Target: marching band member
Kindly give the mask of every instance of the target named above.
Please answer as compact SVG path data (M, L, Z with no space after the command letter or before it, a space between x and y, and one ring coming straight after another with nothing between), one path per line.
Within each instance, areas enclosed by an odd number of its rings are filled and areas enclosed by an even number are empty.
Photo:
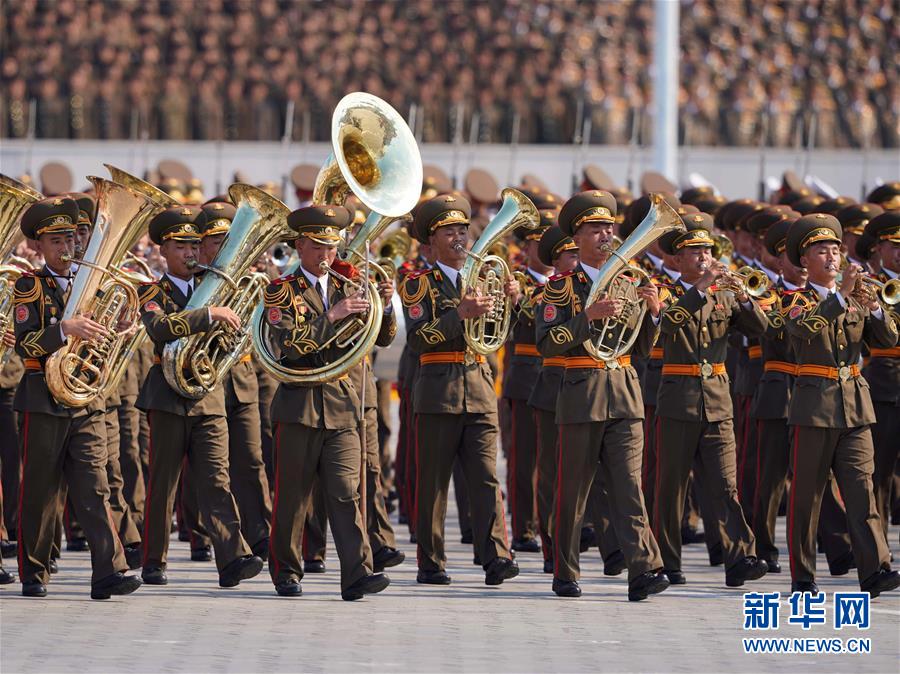
M26 373L16 390L15 409L19 414L22 473L19 496L18 539L19 574L24 597L46 597L49 578L53 535L57 520L61 491L64 479L72 496L72 503L90 546L93 571L91 597L98 600L134 592L141 584L140 578L122 573L128 568L120 538L112 527L107 476L105 468L107 455L104 417L98 405L75 409L58 404L48 390L43 368L48 356L63 346L70 337L95 338L105 336L105 327L85 316L62 319L72 279L72 266L68 259L74 255L75 231L80 212L76 201L66 197L41 200L28 208L21 218L21 230L43 256L46 264L39 271L22 275L15 284L15 323L16 351L25 361Z
M792 264L808 269L808 285L801 291L793 293L784 307L785 321L798 367L790 404L788 423L795 427L792 461L793 471L788 519L788 533L793 591L816 593L815 572L815 544L819 505L829 472L833 471L844 500L861 589L874 595L900 587L900 573L890 570L890 556L875 504L872 482L874 452L870 426L876 420L867 382L861 377L858 366L863 340L876 349L896 346L898 335L896 321L874 298L857 295L860 268L852 264L843 270L839 284L841 226L835 217L819 213L800 218L789 230L785 248Z
M150 461L144 524L142 577L147 584L167 585L166 563L171 518L175 492L185 456L196 481L200 505L213 544L220 587L232 587L262 571L262 560L251 552L241 533L241 523L228 478L228 429L225 413L224 387L218 387L198 400L181 397L166 381L160 362L166 343L188 335L208 330L213 322L224 322L235 329L239 328L237 315L228 307L206 307L184 310L194 290L195 281L191 265L197 260L201 229L207 218L200 208L183 206L166 209L151 220L149 230L151 240L159 246L169 270L161 279L141 286L139 296L142 321L154 346L155 361L143 384L137 405L147 413L150 429Z
M755 557L754 539L738 502L735 478L735 443L732 405L724 362L729 331L733 326L750 336L762 334L767 321L761 309L740 290L737 295L714 285L726 272L725 266L712 260L712 217L699 213L687 216L687 232L669 232L660 239L662 249L675 257L680 273L678 298L661 313L660 328L665 336L662 374L657 401L657 416L665 433L660 436L653 523L669 580L676 584L686 583L681 567L681 521L688 477L692 466L702 488L706 490L721 534L727 585L738 586L766 575L766 565Z
M275 489L269 559L269 573L279 596L301 596L302 564L300 546L314 479L319 479L341 566L341 598L349 601L382 591L391 583L386 575L373 572L372 554L359 508L360 438L358 430L360 397L349 376L320 384L300 385L281 383L273 399L271 415L275 428ZM319 347L335 336L335 324L350 315L365 313L369 302L320 268L321 264L333 265L341 232L352 223L353 212L341 206L320 205L304 207L289 214L287 223L297 234L295 245L300 258L300 271L277 280L265 290L265 309L271 332L282 349L284 360L293 367L309 367L327 364L342 355L338 346ZM378 338L381 344L390 339L393 321L385 320Z
M541 311L536 316L537 345L544 357L566 356L565 369L556 408L556 422L560 429L553 529L554 565L553 591L559 596L578 597L580 525L597 464L608 496L612 518L629 571L628 598L637 602L668 588L658 547L651 533L640 484L643 407L637 375L630 363L630 354L608 361L598 361L590 357L582 344L592 336L592 322L618 315L625 305L622 299L601 299L587 307L583 307L601 267L608 258L616 210L616 199L609 192L596 191L579 193L566 202L559 214L560 229L575 240L581 260L574 270L551 278L544 289ZM657 289L652 284L635 290L632 299L646 302L648 309L642 325L636 325L634 317L629 328L640 331L634 350L645 356L656 338L660 306Z
M510 557L501 493L496 475L496 459L498 426L497 403L492 376L484 356L469 353L463 337L463 321L488 313L494 298L473 293L462 287L461 271L467 256L461 248L467 244L470 206L462 196L441 195L419 204L413 227L417 240L430 245L436 260L434 268L406 275L401 291L407 328L407 343L419 356L419 369L413 394L413 408L417 424L417 475L415 508L419 571L417 577L418 583L444 585L452 581L445 571L444 524L449 483L455 460L460 460L465 475L471 506L475 553L483 565L486 585L497 585L518 575L518 566ZM509 296L518 296L518 283L509 281L503 291Z

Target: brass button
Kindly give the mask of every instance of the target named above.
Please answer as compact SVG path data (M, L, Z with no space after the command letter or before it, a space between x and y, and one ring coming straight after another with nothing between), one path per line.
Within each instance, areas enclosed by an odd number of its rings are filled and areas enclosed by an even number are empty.
M709 343L708 342L704 342L702 345L703 348L707 348L709 347Z
M839 328L837 331L837 335L843 335L843 330Z
M846 365L845 361L841 361L840 360L839 365L842 367Z
M708 362L707 359L703 359L702 363L703 362L705 365Z

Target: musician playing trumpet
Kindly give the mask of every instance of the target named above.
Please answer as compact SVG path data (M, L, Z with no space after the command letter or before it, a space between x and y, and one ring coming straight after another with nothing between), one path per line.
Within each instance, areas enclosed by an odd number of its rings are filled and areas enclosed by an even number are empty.
M564 205L558 216L560 230L573 238L580 252L580 262L573 270L550 278L535 314L537 347L544 358L565 356L565 372L557 400L556 421L559 427L558 465L552 537L554 570L552 589L559 597L580 597L579 543L581 523L595 474L599 474L628 570L628 598L637 602L668 588L659 549L651 531L640 485L644 408L637 374L631 364L632 354L647 357L657 335L661 307L658 289L651 283L636 288L630 283L624 296L602 297L585 308L593 283L610 254L617 205L614 196L602 190L576 194ZM605 361L592 358L583 345L592 335L599 320L622 316L627 302L645 302L648 308L642 319L637 312L623 319L628 330L639 331L630 352Z
M272 402L271 418L275 426L275 490L270 541L269 572L278 596L300 597L303 572L301 543L314 480L319 478L341 567L341 598L349 601L383 591L391 582L383 573L373 573L373 556L359 506L359 485L361 449L358 427L360 420L360 396L348 374L334 380L300 384L280 383ZM301 265L297 273L277 279L264 291L265 317L271 334L282 351L282 363L294 369L318 368L336 362L348 347L339 344L337 329L350 316L363 316L371 309L366 293L367 279L349 264L335 262L340 233L352 223L353 213L343 206L321 205L300 208L289 215L286 222L296 233L295 245ZM394 316L387 311L375 344L389 345L395 331ZM388 282L378 287L387 307L393 290Z

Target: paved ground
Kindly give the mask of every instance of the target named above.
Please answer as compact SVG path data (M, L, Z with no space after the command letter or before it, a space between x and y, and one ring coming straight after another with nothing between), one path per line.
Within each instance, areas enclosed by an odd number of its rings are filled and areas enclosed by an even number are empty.
M539 555L519 555L523 575L496 589L484 587L481 570L471 564L470 547L459 545L455 517L451 515L449 565L454 582L447 588L417 586L412 562L391 571L392 585L384 594L354 603L340 601L336 558L330 550L328 573L303 579L304 597L288 600L276 597L266 575L245 582L237 589L219 590L213 563L190 563L186 544L173 542L168 587L144 587L131 597L95 602L88 598L89 554L66 553L45 600L22 599L18 585L0 587L0 672L97 672L468 671L754 671L792 668L796 671L896 672L900 651L900 594L874 601L871 629L864 633L852 629L835 632L830 625L805 632L798 628L782 629L776 636L869 637L874 645L870 655L744 655L741 647L743 611L740 591L725 589L723 571L707 566L703 546L688 546L685 568L690 583L639 604L627 603L624 577L604 578L598 552L585 554L584 595L580 600L560 600L550 593L550 578L541 572ZM821 587L828 592L856 589L853 577L821 578ZM756 590L787 592L789 579L782 574L751 585ZM413 558L413 545L401 547Z

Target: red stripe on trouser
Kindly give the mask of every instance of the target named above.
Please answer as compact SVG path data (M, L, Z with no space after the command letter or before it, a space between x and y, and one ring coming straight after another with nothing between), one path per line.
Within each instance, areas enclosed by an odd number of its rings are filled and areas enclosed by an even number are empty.
M516 406L514 401L510 400L511 420L512 427L511 432L510 463L508 484L510 495L510 501L511 521L514 537L518 531L517 526L517 482L516 478L517 462L517 445L516 422Z
M152 493L152 482L154 474L152 467L152 454L153 454L151 410L147 410L147 414L148 430L148 475L146 491L144 522L142 564L146 565L150 548L150 540L149 533L152 516L150 510L152 503L151 497Z
M279 501L280 472L278 466L280 450L281 423L276 422L275 431L275 478L274 501L272 511L270 538L270 558L272 562L274 580L278 583L278 575L280 567L275 543L276 541L277 524L276 520Z
M20 480L17 525L17 557L20 579L25 580L24 567L24 546L22 522L23 518L24 488L27 463L28 438L30 417L30 412L24 412L23 431L22 435L24 439L22 455L22 462L21 471L22 479Z
M792 482L790 492L788 522L787 538L789 550L789 556L792 578L795 578L795 555L799 552L794 549L793 542L794 516L795 518L794 507L796 487L799 477L797 469L797 459L799 448L798 444L799 440L799 427L795 425L794 432L794 440L792 450L794 454L793 461L793 469Z
M418 427L418 415L413 416L416 425L415 434L415 440L416 476L417 482L420 474L419 439L420 434ZM421 490L417 483L414 498L413 517L412 521L417 522L419 501L419 495ZM421 569L421 543L417 543L417 563ZM413 530L415 532L417 529L417 525Z
M656 468L653 507L654 514L651 529L658 540L660 527L659 516L660 488L661 472L661 458L662 450L660 438L661 434L661 418L656 418L656 426L655 430L656 438L655 446L656 452Z
M553 538L552 538L554 549L554 576L558 578L558 570L560 555L560 530L561 514L562 474L563 432L563 426L559 424L559 437L557 447L557 481L556 504L556 525ZM572 543L569 540L567 544Z

